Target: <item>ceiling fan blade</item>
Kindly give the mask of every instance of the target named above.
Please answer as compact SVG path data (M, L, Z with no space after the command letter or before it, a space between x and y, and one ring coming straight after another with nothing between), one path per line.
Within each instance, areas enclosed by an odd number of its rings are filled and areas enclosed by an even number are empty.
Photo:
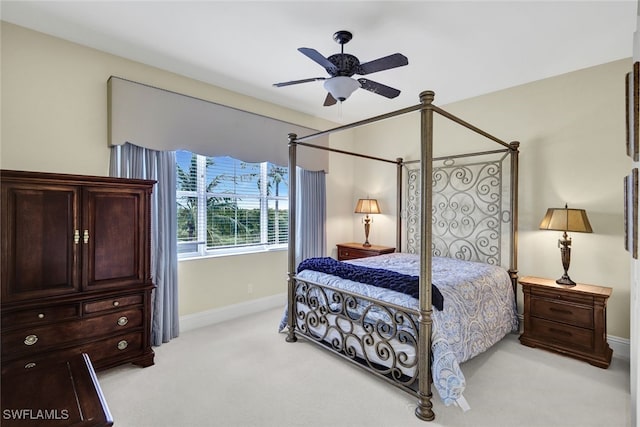
M337 100L330 94L332 93L327 93L323 106L329 106L333 105L337 103Z
M311 48L303 48L305 47L297 49L302 53L320 65L325 68L328 73L333 76L338 72L338 68L324 56L316 50Z
M389 98L394 98L398 96L401 92L400 90L390 87L374 81L363 78L357 79L360 83L362 88L369 91L383 96Z
M360 75L364 75L374 73L380 71L394 68L402 66L408 65L408 59L403 55L399 53L396 53L391 55L374 60L360 65L355 68L355 73Z
M289 81L288 82L274 83L273 86L278 87L280 87L292 85L309 82L321 80L326 80L326 78L324 77L314 77L316 78L311 78L299 80Z

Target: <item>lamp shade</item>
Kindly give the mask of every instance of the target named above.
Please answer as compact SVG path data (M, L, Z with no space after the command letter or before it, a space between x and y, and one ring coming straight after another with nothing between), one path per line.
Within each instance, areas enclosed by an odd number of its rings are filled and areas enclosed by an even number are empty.
M569 209L565 204L565 208L549 208L546 213L540 224L539 229L550 230L577 232L591 233L592 229L585 210L581 209Z
M380 214L381 212L378 203L377 199L359 199L356 207L354 213L369 214Z
M356 80L349 77L343 76L338 76L325 80L323 85L326 90L333 96L333 98L339 101L344 101L357 89L361 87L360 83Z

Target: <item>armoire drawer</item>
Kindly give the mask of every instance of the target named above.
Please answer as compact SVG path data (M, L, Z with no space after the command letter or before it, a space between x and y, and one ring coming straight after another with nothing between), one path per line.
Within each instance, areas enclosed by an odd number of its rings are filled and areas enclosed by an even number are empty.
M136 295L130 295L119 297L112 297L112 298L95 301L85 302L83 305L84 309L84 313L88 314L124 308L125 307L142 304L143 300L143 294L138 294Z
M47 306L40 308L3 312L2 317L2 326L3 330L23 326L30 325L47 324L53 322L70 319L76 319L80 317L80 305L76 303L63 305Z
M3 357L13 354L20 353L33 354L50 347L62 345L76 341L96 338L106 334L114 334L121 330L125 330L141 326L143 322L143 312L139 307L134 309L124 310L99 316L90 317L79 320L66 321L50 325L24 328L7 334L3 334L1 341L2 345L1 353Z
M142 342L142 332L132 332L101 340L87 343L77 346L35 355L24 355L11 360L3 360L2 367L2 375L28 369L38 369L67 360L74 355L82 353L87 353L92 361L92 363L97 370L106 360L120 357L125 358L130 356L134 356L142 351L143 347Z
M82 351L89 354L91 358L97 360L94 364L98 370L102 368L107 360L119 357L126 357L133 356L139 353L143 350L143 332L132 333L117 336L96 342L88 346L83 346Z

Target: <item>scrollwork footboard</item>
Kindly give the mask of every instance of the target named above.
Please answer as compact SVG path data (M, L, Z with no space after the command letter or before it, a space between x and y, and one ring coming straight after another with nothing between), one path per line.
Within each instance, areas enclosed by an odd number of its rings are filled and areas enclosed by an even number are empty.
M294 306L296 335L301 336L339 355L356 363L361 367L414 394L417 385L418 373L418 312L399 306L370 298L326 285L323 285L295 278L295 299Z

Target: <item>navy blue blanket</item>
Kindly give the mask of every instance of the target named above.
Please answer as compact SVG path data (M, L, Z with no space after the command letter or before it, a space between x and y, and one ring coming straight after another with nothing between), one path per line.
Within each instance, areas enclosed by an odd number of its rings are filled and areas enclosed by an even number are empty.
M349 280L392 290L403 293L418 299L419 297L419 277L407 275L384 269L373 268L355 265L338 261L330 257L320 257L316 258L309 258L300 263L297 269L298 273L306 269L325 273L340 277ZM437 287L432 284L432 304L437 310L442 311L443 307L443 296Z

